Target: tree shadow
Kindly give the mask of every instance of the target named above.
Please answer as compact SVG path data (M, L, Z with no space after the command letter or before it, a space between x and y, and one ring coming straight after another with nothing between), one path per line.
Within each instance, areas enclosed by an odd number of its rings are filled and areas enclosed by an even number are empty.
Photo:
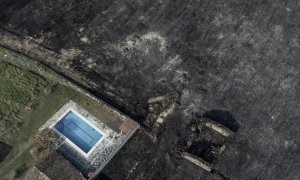
M5 143L1 141L0 142L0 161L1 163L8 154L9 154L13 147L12 146Z
M217 122L225 126L234 132L237 132L240 127L240 125L236 119L233 116L230 112L221 110L212 110L208 111L202 116L205 117L212 119L212 120Z

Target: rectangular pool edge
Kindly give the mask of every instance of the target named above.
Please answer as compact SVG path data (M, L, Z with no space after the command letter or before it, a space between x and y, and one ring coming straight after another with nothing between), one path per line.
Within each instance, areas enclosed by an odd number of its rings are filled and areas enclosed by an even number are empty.
M69 110L61 119L57 121L55 125L51 128L54 128L61 133L64 137L69 139L72 143L72 145L74 144L87 154L91 151L93 147L97 144L100 139L103 138L103 134L94 126L92 126L86 122L83 118L78 116L74 111L75 110Z

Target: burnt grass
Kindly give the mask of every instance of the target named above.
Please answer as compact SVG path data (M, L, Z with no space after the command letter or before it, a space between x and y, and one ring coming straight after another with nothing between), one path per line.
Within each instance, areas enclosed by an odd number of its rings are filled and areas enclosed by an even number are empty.
M30 0L22 1L2 0L0 6L0 27L23 36L30 36L43 45L56 52L71 49L82 50L72 61L61 61L53 68L61 72L78 72L95 86L86 88L109 103L131 116L145 127L146 118L159 112L150 111L148 102L150 98L173 93L178 94L177 98L170 100L177 104L175 111L169 115L159 129L156 142L149 136L152 127L142 128L121 150L104 169L99 179L208 179L299 179L300 156L299 151L300 103L299 64L300 50L300 13L300 4L297 0L268 1L230 0L226 1L214 0L161 1L155 0L127 0L123 1L103 0L80 1L76 0ZM202 132L195 132L191 125L203 116L221 123L233 130L237 135L227 143L225 152L213 161L215 173L208 173L180 158L180 149L188 149L186 141L196 133L198 138ZM200 155L210 153L200 149L208 149L211 142L204 132L202 139L209 141L195 145L189 151ZM82 84L80 77L72 81Z

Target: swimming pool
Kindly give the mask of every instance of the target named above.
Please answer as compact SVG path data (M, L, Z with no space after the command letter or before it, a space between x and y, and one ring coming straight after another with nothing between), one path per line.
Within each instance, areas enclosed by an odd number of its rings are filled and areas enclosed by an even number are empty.
M58 123L54 126L57 131L58 131L84 152L87 153L91 150L96 143L100 140L103 135L73 112L69 111L62 119L58 121Z

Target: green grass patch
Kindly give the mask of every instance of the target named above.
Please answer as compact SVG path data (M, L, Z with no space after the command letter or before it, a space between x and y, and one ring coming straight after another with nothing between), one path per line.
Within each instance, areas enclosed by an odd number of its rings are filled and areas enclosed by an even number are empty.
M46 88L48 84L46 80L40 76L28 71L23 70L6 62L0 61L0 123L0 129L1 127L0 136L0 140L7 141L14 136L8 134L15 132L23 122L20 117L19 113L25 106L42 92Z

